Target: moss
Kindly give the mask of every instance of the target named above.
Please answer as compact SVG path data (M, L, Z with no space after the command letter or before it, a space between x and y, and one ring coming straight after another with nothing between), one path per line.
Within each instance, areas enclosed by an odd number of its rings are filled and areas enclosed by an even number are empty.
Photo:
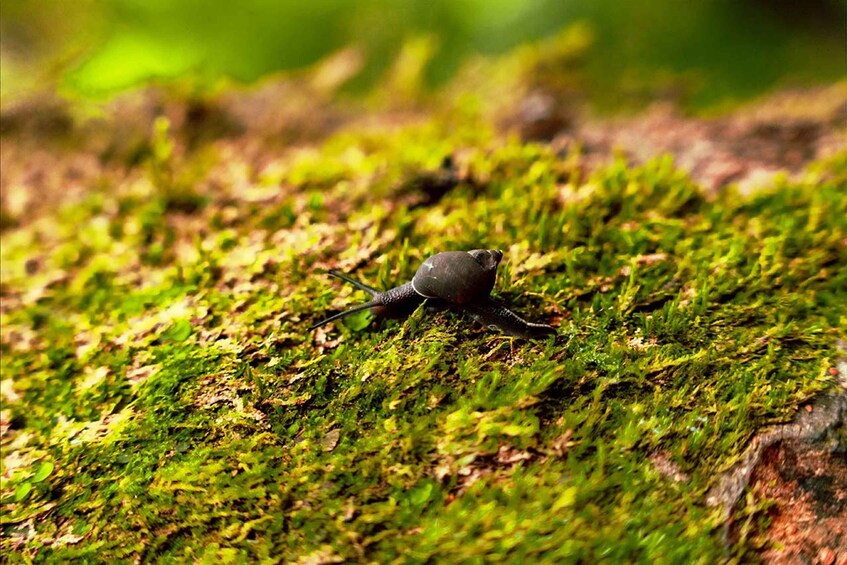
M448 125L438 118L415 126L338 133L313 152L290 151L262 172L230 153L175 156L160 122L156 161L133 180L120 180L40 222L3 229L2 353L4 441L3 549L12 561L128 559L242 561L259 559L458 560L712 561L725 557L719 539L720 513L705 506L705 494L760 427L790 418L798 406L831 387L836 340L845 333L846 234L843 157L817 163L801 180L777 180L769 189L746 196L729 189L708 197L665 157L635 168L619 161L587 175L576 152L565 159L547 147L498 138L471 118ZM496 293L529 318L554 322L561 329L556 339L528 343L489 333L456 313L419 310L407 322L369 323L367 317L308 335L308 323L363 297L318 273L325 266L353 269L363 279L385 287L408 279L422 258L440 249L504 248ZM445 155L460 151L465 172L454 187L422 207L405 200L415 176L436 170ZM198 206L176 206L169 175L195 170L194 186L211 186ZM688 479L679 482L661 473L650 457L663 453Z

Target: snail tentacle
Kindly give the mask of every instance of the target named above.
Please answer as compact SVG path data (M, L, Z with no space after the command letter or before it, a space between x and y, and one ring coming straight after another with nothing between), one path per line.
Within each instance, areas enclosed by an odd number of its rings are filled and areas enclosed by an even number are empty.
M341 279L351 284L375 297L380 293L380 291L372 287L354 279L334 269L331 269L326 272L331 275Z
M369 293L374 297L371 301L351 308L331 316L311 326L309 331L331 322L363 310L371 310L378 316L386 318L397 318L404 317L412 313L426 298L417 294L410 282L383 292L380 292L341 273L333 270L328 273L342 279Z
M308 331L310 331L336 320L361 311L378 307L380 305L375 301L368 301L370 302L355 306L344 311L333 315L309 327Z

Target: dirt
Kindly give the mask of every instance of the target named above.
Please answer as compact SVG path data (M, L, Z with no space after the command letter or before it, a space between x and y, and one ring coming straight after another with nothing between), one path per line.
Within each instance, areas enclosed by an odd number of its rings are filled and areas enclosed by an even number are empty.
M742 190L749 191L769 183L779 171L799 172L813 160L825 158L847 144L847 84L840 83L827 88L782 92L719 117L699 118L683 116L673 105L657 104L640 115L618 120L588 120L556 135L552 142L564 149L575 144L580 145L588 163L603 164L613 153L621 153L634 163L642 163L658 154L669 153L674 156L675 162L708 190L716 190L729 183L737 183Z
M768 543L761 556L766 563L810 563L828 565L847 563L847 452L829 450L820 446L786 440L764 450L760 464L754 469L751 479L752 492L758 501L769 500L774 504L767 512L771 522L764 533Z

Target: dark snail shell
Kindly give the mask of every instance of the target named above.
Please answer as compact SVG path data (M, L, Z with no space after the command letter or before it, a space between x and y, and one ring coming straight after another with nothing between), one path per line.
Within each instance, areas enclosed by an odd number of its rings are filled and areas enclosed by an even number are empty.
M417 293L426 298L438 298L457 305L464 305L489 295L494 287L497 266L502 258L502 252L498 250L474 250L472 251L454 251L438 253L422 263L412 280L412 286Z

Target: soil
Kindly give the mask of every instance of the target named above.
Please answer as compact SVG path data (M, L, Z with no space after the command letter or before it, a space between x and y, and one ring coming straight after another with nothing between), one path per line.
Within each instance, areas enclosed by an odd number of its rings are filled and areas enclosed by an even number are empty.
M761 556L767 563L812 563L826 565L847 563L847 453L843 450L830 451L821 446L792 441L777 443L766 449L758 466L754 469L750 484L756 500L769 500L774 504L768 511L770 524L764 534L768 542Z

